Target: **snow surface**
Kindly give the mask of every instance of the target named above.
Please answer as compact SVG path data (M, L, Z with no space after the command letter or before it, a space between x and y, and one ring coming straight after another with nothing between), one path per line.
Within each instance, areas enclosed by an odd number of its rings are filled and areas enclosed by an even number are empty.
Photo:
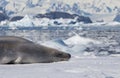
M64 78L68 77L66 78L120 78L120 60L119 62L120 57L94 57L96 58L90 57L81 57L77 58L73 57L72 58L70 61L62 62L51 63L47 63L41 64L43 63L38 64L18 65L20 64L16 65L0 65L0 78L9 78L7 77L14 78L62 78L60 77Z

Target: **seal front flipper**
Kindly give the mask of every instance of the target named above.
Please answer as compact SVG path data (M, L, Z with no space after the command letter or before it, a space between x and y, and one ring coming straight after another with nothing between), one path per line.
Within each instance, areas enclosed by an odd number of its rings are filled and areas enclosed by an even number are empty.
M22 58L20 57L18 57L14 62L15 64L16 62L16 64L21 62Z

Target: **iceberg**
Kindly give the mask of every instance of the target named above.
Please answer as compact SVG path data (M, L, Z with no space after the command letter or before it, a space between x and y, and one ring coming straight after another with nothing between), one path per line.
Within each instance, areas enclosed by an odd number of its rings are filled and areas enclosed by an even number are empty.
M9 24L10 28L17 27L29 27L34 26L32 18L28 15L27 15L22 19L17 21L11 22Z

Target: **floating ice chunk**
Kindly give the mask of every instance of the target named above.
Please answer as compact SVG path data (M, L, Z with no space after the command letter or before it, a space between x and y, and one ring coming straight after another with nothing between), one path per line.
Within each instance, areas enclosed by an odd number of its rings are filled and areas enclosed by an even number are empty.
M118 22L110 22L106 24L108 25L106 26L115 26L120 25L120 23Z
M96 40L91 39L82 37L76 34L76 35L64 41L66 44L71 45L78 45L76 44L83 45L87 45L89 43L94 43L99 44L100 42Z
M24 18L18 21L12 22L9 23L9 26L11 27L15 26L14 27L16 26L17 27L23 26L21 27L27 27L34 26L33 21L32 23L32 18L30 16L26 15Z

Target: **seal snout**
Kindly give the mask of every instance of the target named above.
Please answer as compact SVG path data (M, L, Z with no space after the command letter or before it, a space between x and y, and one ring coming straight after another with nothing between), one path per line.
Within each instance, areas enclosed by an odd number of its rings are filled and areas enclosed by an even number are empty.
M68 61L71 57L72 56L68 53L64 53L61 59L61 61Z
M71 57L72 56L68 53L63 53L61 57L62 58L64 58L64 60L69 60Z
M57 57L62 58L71 58L71 55L68 53L58 53L54 55Z

